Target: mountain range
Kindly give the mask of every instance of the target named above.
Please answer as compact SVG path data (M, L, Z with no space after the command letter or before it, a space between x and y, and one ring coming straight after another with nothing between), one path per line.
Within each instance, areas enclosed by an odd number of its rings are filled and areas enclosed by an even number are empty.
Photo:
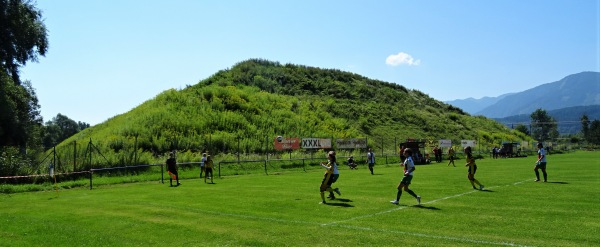
M573 134L573 131L577 131L581 128L580 124L573 124L573 122L579 122L582 115L586 114L591 120L600 118L598 114L600 107L600 72L583 72L575 74L569 75L558 81L544 84L521 92L501 95L497 97L484 97L480 99L469 98L444 102L462 109L472 115L480 115L495 119L500 122L505 124L526 123L530 122L529 115L537 109L546 110L550 116L554 117L559 123L559 132L562 134Z
M600 105L600 72L582 72L567 76L561 80L541 85L521 92L506 94L496 97L486 97L479 99L462 99L444 102L460 108L473 115L480 115L492 118L502 118L516 115L529 114L540 108L547 111L577 106L583 106Z

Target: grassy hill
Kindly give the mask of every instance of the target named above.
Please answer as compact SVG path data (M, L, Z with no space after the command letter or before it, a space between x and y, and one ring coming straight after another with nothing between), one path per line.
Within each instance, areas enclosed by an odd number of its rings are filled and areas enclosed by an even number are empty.
M125 164L163 162L161 155L173 149L180 150L179 161L198 161L200 152L207 151L214 154L241 153L246 154L272 152L272 141L275 136L329 138L368 138L370 147L390 149L390 154L395 152L394 143L408 138L439 139L452 139L456 143L463 139L474 139L485 145L497 145L503 140L522 140L528 138L510 130L498 122L482 117L473 117L457 108L436 100L421 92L407 89L400 85L370 79L356 74L335 70L280 63L257 59L240 62L231 68L219 71L210 77L180 90L169 89L128 112L114 117L81 132L58 145L57 151L65 161L71 157L93 159L94 166L116 166ZM97 151L102 154L87 158L89 154ZM87 168L84 161L77 161L83 168ZM91 139L95 148L86 145Z

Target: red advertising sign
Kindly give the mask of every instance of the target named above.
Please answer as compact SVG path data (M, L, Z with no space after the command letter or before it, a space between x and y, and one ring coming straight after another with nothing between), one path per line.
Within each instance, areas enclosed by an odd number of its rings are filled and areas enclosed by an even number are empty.
M274 148L279 151L284 150L296 150L300 148L300 142L299 138L286 138L279 136L274 138Z

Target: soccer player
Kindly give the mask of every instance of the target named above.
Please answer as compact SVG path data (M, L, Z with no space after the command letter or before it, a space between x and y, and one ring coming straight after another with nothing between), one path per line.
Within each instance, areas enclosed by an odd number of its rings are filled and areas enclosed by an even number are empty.
M368 167L372 175L374 175L373 170L374 170L375 160L375 156L371 148L369 148L368 151L367 155L367 159Z
M536 175L536 182L540 181L540 177L539 174L538 169L541 169L543 174L544 180L544 182L547 182L546 163L546 152L544 148L543 147L542 143L538 143L537 145L538 151L538 159L536 163L535 164L534 171Z
M418 205L420 205L421 201L421 197L417 195L413 191L409 189L409 184L410 186L413 176L413 172L415 169L414 163L412 159L412 150L409 148L404 148L404 156L406 157L404 163L400 165L404 167L404 175L402 179L397 188L396 200L390 202L393 204L398 204L403 190L411 195L416 198Z
M173 184L173 178L177 179L176 180L177 186L181 185L180 181L179 183L178 171L175 157L174 156L174 151L169 154L170 158L166 160L167 168L168 172L170 176L170 185L172 188Z
M205 165L207 158L206 159L207 155L208 154L204 153L203 152L200 164L200 178L202 178L203 171L204 173L205 171Z
M324 177L320 186L320 196L322 200L321 204L326 204L325 198L324 196L324 192L327 191L331 193L334 191L331 187L332 182L333 184L334 172L335 152L331 150L328 154L328 163L321 163L320 165L326 169L326 171L324 175Z
M478 185L480 190L484 190L484 185L481 184L474 176L476 172L477 168L474 157L472 155L472 150L470 146L466 146L468 147L465 147L464 152L466 156L466 160L467 162L465 166L469 167L468 168L468 178L470 182L472 185L473 189L477 189L475 185L476 184Z
M454 161L455 152L453 148L451 147L449 147L448 152L448 156L449 162L447 166L448 166L452 163L454 167L456 167Z
M213 165L214 167L213 161L211 155L207 155L206 157L205 166L205 172L204 181L206 184L207 178L211 180L211 183L213 183Z
M333 175L331 183L332 186L338 179L340 174L339 173L339 172L336 160L336 155L334 151L330 151L328 154L328 160L331 165L332 163L333 169ZM333 200L335 197L334 193L330 191L328 198ZM339 195L341 195L341 192L339 190L339 188L336 188L332 190L334 191Z

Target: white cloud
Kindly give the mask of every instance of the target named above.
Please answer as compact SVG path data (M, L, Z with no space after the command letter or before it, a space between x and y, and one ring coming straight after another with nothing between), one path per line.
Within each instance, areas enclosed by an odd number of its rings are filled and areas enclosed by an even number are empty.
M391 55L386 58L386 64L393 66L397 66L405 64L406 65L412 66L416 66L420 64L420 60L416 59L415 59L410 55L406 53L402 52L399 52L401 53Z

